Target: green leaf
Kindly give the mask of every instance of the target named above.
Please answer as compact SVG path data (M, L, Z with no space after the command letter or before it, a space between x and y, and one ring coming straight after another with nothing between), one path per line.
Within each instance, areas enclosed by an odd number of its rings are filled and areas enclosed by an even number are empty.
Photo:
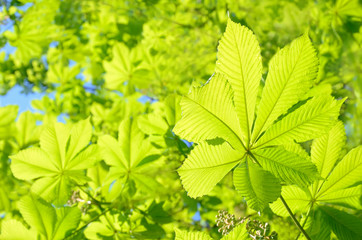
M312 240L322 240L331 239L331 229L329 225L326 222L322 212L320 210L316 210L316 211L311 212L309 218L308 217L306 224L305 222L304 228ZM306 239L305 237L301 235L301 239Z
M82 67L78 64L74 66L69 66L68 64L61 61L56 61L58 62L51 63L49 66L47 73L47 77L46 82L49 83L53 83L65 85L65 84L70 83L74 80L79 73L81 68Z
M333 192L329 192L325 194L320 196L318 199L318 201L331 203L332 204L349 207L349 208L362 209L361 202L362 191L362 187L361 185L353 187L339 190Z
M284 199L287 203L293 213L306 211L308 206L310 203L310 196L309 196L300 188L296 186L283 186L282 189L282 195ZM290 216L284 205L280 199L276 200L278 201L273 202L270 206L274 213L284 217Z
M79 207L63 207L65 208L56 209L57 221L55 227L54 225L54 230L53 234L52 239L56 240L60 239L59 240L63 239L67 236L68 236L71 231L77 228L80 222L81 216L81 211L77 208Z
M29 111L27 111L22 113L19 117L18 121L16 123L17 130L15 136L16 142L19 148L19 149L23 149L29 146L38 142L40 134L41 127L37 126L36 123L36 116Z
M31 229L27 229L22 223L17 220L13 219L9 219L11 220L3 220L1 226L2 231L1 232L0 236L0 240L25 240L23 239L32 240L36 240L37 236L36 232Z
M354 239L350 237L356 235L360 228L356 226L361 225L359 219L345 212L332 208L332 206L347 208L357 209L361 209L361 196L362 186L360 186L362 146L353 149L335 166L334 166L338 159L345 139L343 124L339 122L331 129L329 133L315 140L311 149L313 161L317 164L319 170L326 178L322 180L316 179L313 184L309 189L302 189L295 186L286 186L282 188L282 195L291 209L293 213L299 212L303 214L307 212L314 222L306 222L306 228L312 239L328 239L330 235L330 228L341 239ZM278 200L270 205L271 209L279 215L288 216L281 201ZM323 211L323 216L320 218L321 210Z
M212 240L212 238L207 234L203 232L191 232L184 230L182 230L175 228L175 240Z
M316 167L312 163L309 159L306 159L295 153L290 152L280 147L275 148L266 148L259 150L255 151L255 156L258 161L264 169L270 171L273 175L286 182L291 184L295 184L303 186L307 186L314 180L318 177L318 172Z
M0 108L0 139L4 139L10 137L14 132L12 129L14 128L13 123L15 120L17 116L19 107L15 105L7 105L9 106L1 107Z
M281 192L281 186L277 178L276 178L269 172L264 170L260 167L248 160L241 163L234 171L233 178L234 184L239 193L244 197L248 204L251 208L257 211L261 211L270 203L276 200L280 196Z
M38 197L34 195L30 194L30 195L24 197L20 200L18 205L20 212L27 223L35 229L47 239L52 239L53 232L56 221L56 214L54 208L43 200Z
M109 135L100 136L98 140L98 144L102 149L102 155L106 163L111 166L105 181L108 183L115 181L111 191L119 191L123 188L117 188L120 186L125 186L123 182L132 180L136 182L137 186L145 189L145 179L150 173L150 168L152 168L152 164L158 157L159 152L150 142L142 131L138 128L137 123L138 119L135 120L131 119L126 119L121 122L118 133L118 141ZM157 186L157 181L153 180L148 182L148 187L153 186ZM148 188L148 191L154 191L156 188ZM112 193L115 197L119 192L117 193Z
M172 217L163 209L164 202L156 203L154 200L151 205L148 207L147 214L151 217L154 222L162 224L168 223L172 222Z
M152 113L149 114L140 116L137 121L139 129L146 134L151 135L155 134L156 135L162 135L166 134L167 130L169 129L169 125L168 124L164 118L158 114Z
M84 184L85 177L84 170L92 166L99 159L98 148L96 145L89 145L92 132L92 128L88 119L79 122L73 126L65 125L57 123L46 127L43 131L40 138L40 148L33 147L19 152L19 153L10 157L12 159L11 168L14 176L20 179L27 180L36 179L32 187L32 191L49 201L54 201L55 204L62 205L67 201L70 194L70 188L72 184Z
M69 138L69 140L67 140L66 153L64 164L65 165L67 165L70 160L74 161L74 158L75 160L77 154L81 153L81 150L85 149L89 144L92 136L92 127L90 123L89 119L87 119L75 125L71 130L71 134Z
M362 169L362 145L351 150L338 164L334 169L328 178L328 179L321 188L317 196L321 196L323 194L334 192L341 189L351 186L357 182L361 181Z
M133 84L141 88L148 86L150 79L147 75L149 74L147 67L143 64L135 64L142 60L141 55L140 49L135 48L130 50L124 43L119 42L114 45L112 51L113 57L111 61L104 61L103 65L106 72L105 77L105 84L106 88L113 90L120 90L125 82L128 82L128 84Z
M54 123L46 127L42 132L40 139L40 145L43 150L51 156L51 160L55 166L63 168L64 166L66 146L70 135L71 127L70 125L66 125L59 123Z
M260 49L258 42L254 34L249 29L233 22L229 17L226 30L219 44L218 49L216 68L216 72L219 72L225 74L234 91L234 100L237 113L245 142L249 145L252 123L253 125L255 107L257 95L262 73L262 67Z
M336 123L340 108L344 100L340 100L338 101L329 96L318 96L313 98L303 105L270 127L256 144L256 147L287 144L292 141L303 142L313 139L327 133L330 128Z
M358 217L336 209L331 207L325 206L320 206L320 208L324 214L325 220L337 237L342 240L353 240L362 238L362 221Z
M233 92L231 86L223 75L219 74L215 74L203 87L193 87L190 93L181 100L182 118L177 123L173 130L176 134L190 142L200 142L204 140L209 140L217 138L222 138L229 142L236 149L243 149L243 143L240 138L241 132L238 119L233 102Z
M109 226L104 224L100 222L93 222L88 225L84 232L85 236L89 239L95 239L100 240L106 238L104 237L109 237L113 236L114 232L112 230Z
M209 193L218 182L236 165L241 161L244 156L244 154L234 150L225 142L219 145L212 145L205 142L202 142L193 149L188 157L183 164L178 170L182 183L189 196L194 198L202 196Z
M58 166L53 163L49 155L42 149L37 147L33 147L19 152L18 154L11 156L12 161L11 168L14 175L16 177L23 180L29 180L38 178L43 177L52 177L56 176L59 170Z
M249 233L248 232L246 228L246 223L241 223L243 224L238 224L232 231L225 236L220 239L223 240L236 240L234 239L243 240L250 239Z
M314 140L312 145L311 152L312 162L316 164L322 178L326 178L329 174L335 165L335 164L340 156L341 150L345 143L345 134L344 127L342 122L338 122L328 133Z
M257 116L253 133L253 140L257 139L260 133L269 128L272 123L281 115L287 112L287 110L299 101L313 84L313 80L316 78L318 69L318 58L310 40L307 34L304 35L294 40L290 45L285 47L276 54L269 62L269 72L263 90L260 104L258 109Z

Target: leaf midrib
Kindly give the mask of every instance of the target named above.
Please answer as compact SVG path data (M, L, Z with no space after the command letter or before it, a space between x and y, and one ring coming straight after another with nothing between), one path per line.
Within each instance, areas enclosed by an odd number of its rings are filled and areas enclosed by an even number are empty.
M31 164L30 161L24 161L20 159L16 158L12 159L15 160L16 160L20 162L25 165L29 165L33 167L37 167L36 168L47 170L45 171L53 173L58 173L60 169L53 169L55 170L51 169L45 168L35 164Z
M44 219L43 219L41 214L35 201L37 200L35 199L34 199L33 195L31 195L32 205L35 206L36 216L37 214L37 219L39 219L41 223L42 227L43 228L45 233L47 237L51 237L50 236L47 231L47 229L45 225Z
M211 169L220 167L225 166L227 165L236 163L241 161L245 156L245 153L242 157L236 160L230 162L224 163L218 165L203 167L194 168L182 169L181 168L177 171L180 172L191 171L196 170Z
M327 150L330 142L329 139L330 141L330 136L331 135L327 134L327 140L326 138L327 144L327 145L325 149L324 150L323 160L320 168L320 171L321 173L324 166L326 159ZM319 181L315 184L317 184L315 188L314 195L315 197L318 193L318 190L325 182L327 178L325 178L321 184Z
M242 81L241 82L243 86L243 92L244 104L246 116L245 115L246 119L247 137L246 144L248 148L249 146L250 138L249 123L248 106L247 107L246 95L245 82L245 78L242 66L242 62L241 60L240 53L236 39L234 28L233 26L232 28L233 34L235 45L236 45L237 53L239 61L240 69L240 73L242 77Z
M264 145L272 141L273 141L283 135L289 132L290 132L296 128L300 127L302 125L307 123L308 122L312 121L316 118L324 114L334 107L334 106L331 107L322 112L320 112L320 114L314 116L314 117L307 119L309 120L304 121L297 125L293 127L288 130L281 133L265 142L261 144L256 146L254 149L259 148Z
M183 96L188 99L205 110L206 112L210 114L214 117L230 130L233 134L239 141L246 152L246 148L243 142L238 135L239 134L236 134L234 130L227 124L221 119L217 116L202 105L196 101L186 96Z
M321 191L319 191L317 196L315 197L318 198L321 194L325 193L331 188L341 181L341 179L345 178L346 176L355 170L362 165L362 162L359 162L361 163L357 165L352 168L351 170L347 172L337 179L338 180L331 185L324 189L321 189Z
M281 96L284 91L286 86L289 82L294 71L296 66L300 59L300 57L304 48L305 44L303 44L301 51L297 58L297 59L292 69L292 70L287 78L287 81L283 84L283 88L282 89L278 95L277 99L276 100L273 104L273 106L262 124L259 131L256 135L255 139L258 139L260 132L262 132L265 124L269 118ZM290 50L290 49L291 48L287 49ZM268 75L269 77L269 74ZM267 79L268 81L268 78Z
M294 171L295 171L301 174L308 176L312 174L309 174L301 171L304 169L296 169L288 165L287 165L284 163L274 160L271 158L266 157L258 154L256 153L254 153L255 155L265 159L268 161L273 162L279 165L281 165L286 168L291 169ZM287 172L290 174L290 171Z
M343 223L345 222L341 221L340 220L337 216L333 215L333 212L332 214L330 210L325 207L324 207L319 208L323 210L322 211L335 221L337 222L346 228L350 231L354 233L356 233L354 229L349 227L348 223L347 225ZM337 208L336 210L338 211Z
M355 197L359 197L362 195L359 193L354 194L350 195L346 196L348 197L344 196L336 197L332 197L328 198L326 197L329 197L327 196L331 193L328 193L324 195L319 197L318 200L319 202L319 200L325 202L327 202L333 200L340 200L347 199ZM327 198L327 199L322 199L320 198L324 198L322 197L326 198Z

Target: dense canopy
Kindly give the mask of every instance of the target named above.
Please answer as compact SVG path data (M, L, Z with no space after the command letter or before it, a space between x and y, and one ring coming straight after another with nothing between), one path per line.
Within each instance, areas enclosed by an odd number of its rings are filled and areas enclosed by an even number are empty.
M362 239L362 185L362 8L359 0L300 1L274 0L128 0L0 0L0 239L178 239L224 239Z

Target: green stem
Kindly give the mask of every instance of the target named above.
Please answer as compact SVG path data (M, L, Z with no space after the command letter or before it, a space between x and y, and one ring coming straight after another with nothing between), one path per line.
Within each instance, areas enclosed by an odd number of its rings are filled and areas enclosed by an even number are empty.
M295 217L288 205L282 196L281 194L280 197L280 198L283 204L287 210L290 216L295 224L298 228L301 233L307 238L305 239L311 240L310 238L303 228L300 224L298 220ZM260 163L257 160L253 154L249 151L247 154L261 167L262 167Z
M93 197L90 193L83 189L82 186L78 185L76 186L89 197L93 203L99 206L104 205L110 205L113 203L111 202L102 202Z
M303 232L303 235L307 238L305 239L311 240L311 239L300 224L298 220L295 217L291 210L282 196L281 194L280 198L283 204L287 210L290 216L297 227L302 234Z
M313 203L312 203L308 211L305 219L302 225L303 230L304 228L306 223L309 217L311 211L313 207ZM297 235L296 240L298 240L300 236L301 231L300 233L299 231L298 237Z

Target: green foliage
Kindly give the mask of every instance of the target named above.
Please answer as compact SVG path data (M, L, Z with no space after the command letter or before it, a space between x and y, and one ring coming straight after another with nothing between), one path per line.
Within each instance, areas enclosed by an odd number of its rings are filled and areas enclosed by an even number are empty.
M200 1L180 0L125 1L103 0L20 0L12 1L0 0L0 239L179 239L318 239L360 239L361 212L362 78L361 70L362 18L361 4L359 0L297 1L271 0L204 0ZM24 98L29 99L29 106L8 105L8 99L20 88ZM231 214L218 216L220 208ZM293 221L301 224L295 227Z
M92 167L95 161L99 160L98 153L98 149L97 145L89 145L92 132L89 120L83 120L72 126L59 123L47 127L43 130L40 138L40 148L34 147L23 150L14 155L10 156L11 161L12 159L11 169L15 177L24 180L29 180L36 179L31 190L48 201L52 201L58 205L65 204L69 198L71 185L82 184L86 183L88 179L84 174L83 170Z
M182 116L174 128L175 133L191 142L200 143L194 149L179 170L180 177L186 190L192 198L207 194L231 169L237 165L233 175L235 187L247 201L250 207L258 211L262 210L271 202L275 201L279 197L281 186L279 180L292 184L307 185L317 178L317 170L309 159L292 152L282 146L294 141L303 142L310 140L327 132L329 128L335 124L342 101L338 101L329 96L316 95L309 98L304 98L316 76L317 60L313 49L309 40L305 35L277 53L273 60L261 98L256 119L262 118L259 125L257 119L253 130L255 102L260 79L255 66L262 65L255 37L249 30L229 20L227 29L219 45L217 69L220 73L213 76L205 86L192 89L188 96L183 98L181 102ZM220 139L227 142L219 144ZM295 94L296 87L300 93Z
M210 238L206 233L200 232L188 232L184 230L175 229L176 235L175 239L178 240L192 240L196 239L207 240L211 240L214 238ZM245 239L249 239L249 237L248 233L246 229L246 223L242 223L237 226L229 233L225 236L220 239L222 240L226 240L239 239L243 240Z
M351 214L351 210L361 210L361 205L360 198L361 194L360 177L362 172L361 161L362 147L360 146L351 150L339 161L344 143L345 137L343 124L339 121L330 131L329 133L314 140L312 145L311 154L312 160L316 165L322 178L314 181L308 188L301 188L294 186L286 186L282 188L282 195L289 204L293 212L299 212L306 214L303 219L311 236L329 236L331 229L335 235L341 239L354 239L358 236L362 236L359 226L362 222L359 218ZM274 212L283 216L289 215L284 209L282 203L278 201L270 205Z

